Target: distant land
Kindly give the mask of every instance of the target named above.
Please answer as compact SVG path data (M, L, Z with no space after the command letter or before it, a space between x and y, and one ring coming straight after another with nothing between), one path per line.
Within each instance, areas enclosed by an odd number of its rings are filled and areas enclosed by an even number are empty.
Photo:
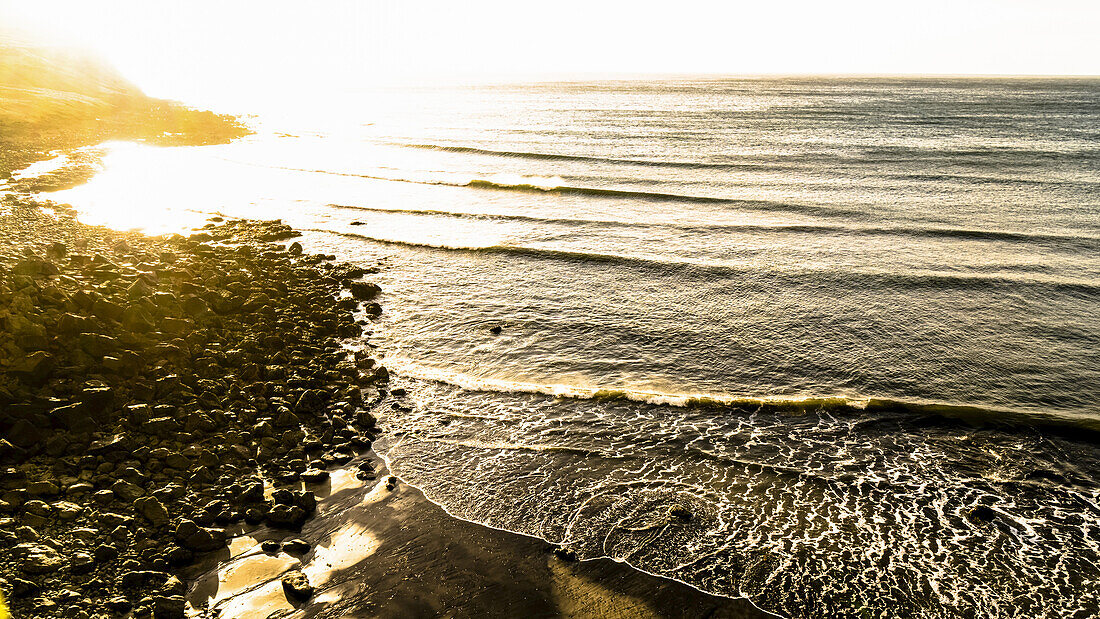
M76 147L111 139L133 139L168 145L222 143L250 132L233 117L189 108L179 103L149 97L104 62L75 50L37 45L0 31L0 179L8 177L12 171L41 158L50 151Z

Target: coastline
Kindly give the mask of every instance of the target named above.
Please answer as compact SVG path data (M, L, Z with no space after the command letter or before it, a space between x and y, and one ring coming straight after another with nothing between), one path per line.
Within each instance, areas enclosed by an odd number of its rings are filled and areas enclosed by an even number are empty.
M8 402L28 415L19 430L25 432L44 421L43 430L19 445L4 443L3 545L13 550L0 565L0 584L16 616L92 616L103 607L135 616L251 616L247 613L211 615L209 589L209 570L242 549L249 564L271 556L257 550L260 539L305 537L310 549L299 563L330 545L337 523L377 532L377 545L369 556L343 555L343 573L298 599L282 584L287 573L270 574L258 584L301 616L312 616L333 605L374 616L406 616L410 614L583 616L587 615L769 617L746 600L718 597L609 559L575 562L543 541L457 519L418 491L387 475L384 463L369 449L377 407L402 396L386 392L388 373L366 354L330 358L329 371L344 372L341 380L323 387L352 401L328 401L341 408L327 415L300 397L271 397L270 410L236 420L217 415L221 395L203 391L178 367L170 383L185 392L166 417L139 414L140 423L126 417L165 398L158 381L142 399L119 385L171 359L160 358L142 369L98 349L101 359L77 372L27 348L22 359L5 360L4 374L12 378L12 363L41 362L18 379L50 387L58 395L21 402L18 392ZM43 208L22 194L4 195L3 230L10 251L5 259L28 273L8 287L13 294L28 285L51 296L60 287L68 315L122 332L149 330L167 346L185 336L187 316L102 316L73 302L72 281L98 277L103 264L121 265L127 289L110 285L120 279L112 273L99 283L118 307L154 293L144 289L182 259L211 265L263 256L302 281L321 280L319 292L337 300L337 332L319 334L317 342L337 348L371 323L351 318L356 311L377 315L376 288L360 287L361 304L346 291L370 269L330 264L332 256L311 256L288 244L295 233L277 222L214 222L191 237L154 238L79 224L74 213L56 204ZM257 290L244 292L215 271L202 273L203 294L212 296L204 313L221 318L236 311L234 296L250 307ZM38 334L30 346L60 349L81 349L96 329L67 329ZM355 479L377 485L348 487L335 493L302 484L301 479ZM77 165L42 178L43 187L79 183L86 172ZM235 482L244 478L267 484L261 496ZM116 392L107 405L89 402L105 387ZM318 327L317 317L302 315L297 329ZM269 297L252 309L276 308L285 300ZM98 406L93 426L82 427L79 418ZM296 366L305 369L308 359L286 359L292 377ZM104 544L118 550L114 557L91 551ZM30 193L39 185L22 181L17 190ZM378 470L352 468L372 458ZM96 454L93 461L75 457L83 449ZM359 505L366 497L385 492L381 500ZM19 420L5 419L7 438ZM295 494L275 496L273 483ZM309 520L293 508L321 514ZM9 307L27 309L14 295ZM253 286L273 284L260 275ZM311 455L295 448L304 441ZM257 333L255 339L284 336ZM370 583L366 593L354 583ZM223 469L222 480L209 473Z

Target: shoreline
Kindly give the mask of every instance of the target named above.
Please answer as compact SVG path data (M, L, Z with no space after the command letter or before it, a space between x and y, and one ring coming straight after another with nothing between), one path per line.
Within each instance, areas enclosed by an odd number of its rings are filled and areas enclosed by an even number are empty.
M606 558L577 561L558 553L558 548L544 540L460 519L426 497L419 488L389 477L386 460L372 451L351 464L371 462L380 475L378 481L355 481L349 468L334 472L327 488L322 487L317 516L305 524L293 543L265 551L262 546L272 531L259 530L240 537L217 565L198 567L191 599L192 605L206 602L223 613L197 616L260 617L283 610L295 617L344 615L380 617L436 616L693 617L763 618L776 616L756 609L748 600L712 595L680 582L639 570L625 563ZM299 604L280 595L280 577L294 572L305 572L318 589L313 600ZM304 540L304 553L292 545Z
M327 498L303 489L300 479L320 480L334 476L385 479L380 471L344 468L341 464L373 457L386 472L389 467L368 448L375 433L373 409L402 396L387 393L388 373L367 354L351 355L344 348L344 365L333 356L330 370L344 371L344 395L353 402L328 400L341 408L326 415L325 405L289 397L267 414L256 412L256 442L247 441L247 425L223 418L195 420L195 412L163 411L167 418L146 414L138 425L126 418L142 405L127 393L103 406L79 400L81 394L119 388L109 380L91 385L49 375L65 365L48 363L49 354L28 354L49 366L22 373L20 377L76 394L77 402L56 398L31 406L33 418L59 427L16 446L5 438L2 517L8 533L0 543L15 552L0 562L0 584L16 616L92 616L98 607L139 616L181 617L203 582L189 563L205 564L225 554L224 547L241 547L260 521L286 539L331 524L323 515L307 519L308 512L327 509ZM373 578L398 606L377 605L370 613L397 616L410 608L461 615L492 613L511 614L512 607L549 616L580 616L619 611L617 615L771 617L746 600L716 596L607 558L576 563L544 541L458 519L416 490L395 479L393 499L403 506L396 514L364 516L391 539L433 547L434 552L395 552L390 568L347 565L360 581ZM19 265L39 291L81 279L79 270L98 263L125 264L125 253L148 242L147 259L153 259L154 247L176 253L175 260L247 260L259 254L307 280L316 269L345 269L337 284L329 278L322 287L338 304L336 332L318 336L335 350L371 323L351 320L356 308L374 316L383 309L371 300L380 292L368 282L357 289L351 284L371 270L347 265L329 266L333 256L309 256L289 242L296 233L276 222L217 221L186 239L147 236L82 225L63 207L48 215L24 194L7 193L0 221L9 220L1 233L12 237L7 246L32 246L47 257L23 258L11 252L3 259ZM369 604L377 598L349 593L334 601L312 592L302 602L283 585L282 576L263 582L306 617L328 604ZM140 331L161 320L158 316L97 316L94 307L67 306L70 316L116 326L120 337L133 326ZM122 305L148 294L148 262L135 262L134 283L126 290L110 290L114 275L103 283ZM74 262L70 247L57 248L57 229L67 227L73 237L92 236L96 257ZM232 498L224 493L249 470L264 473L250 484L266 483L266 493L243 489L251 502L234 509ZM225 300L228 308L206 303L210 315L235 312L233 296L256 297L217 284L216 268L204 291ZM112 368L93 363L72 377L120 373L119 378L141 374L103 351ZM410 574L427 575L442 584L438 596L427 602L408 585ZM219 410L217 394L185 395L182 408ZM94 470L84 469L66 453L92 449L97 455ZM82 327L56 335L62 347L81 347ZM195 441L207 448L186 450L188 432L212 432L217 440ZM232 460L226 480L211 479L200 470L217 467ZM110 456L120 446L135 454L144 450L145 462ZM290 445L264 433L290 426ZM142 471L153 459L158 471L184 469L173 474L145 476ZM314 450L312 457L297 457L293 443L303 441ZM99 406L94 426L80 427L91 406ZM195 484L194 495L172 497L179 485ZM116 557L91 553L99 544L115 547ZM497 574L484 574L486 556L500 563ZM169 380L177 387L189 381L184 369ZM255 309L278 307L280 301L268 296ZM153 333L174 336L186 335L169 315L165 317L176 333ZM144 399L151 404L163 397L157 385ZM317 328L319 322L303 316L298 328ZM65 170L48 175L48 183L64 182ZM17 234L18 218L37 232ZM475 595L484 596L477 613L467 600ZM323 535L309 543L311 553L325 544ZM6 360L1 375L12 376L11 360ZM31 487L47 486L44 494L28 494ZM355 404L351 389L360 389L361 404ZM274 496L273 480L283 488L283 496ZM355 494L351 487L341 494L341 501ZM16 426L5 420L6 438ZM75 612L53 600L72 602ZM196 608L194 616L217 616ZM528 575L521 582L512 579L517 572ZM266 381L289 384L286 376ZM26 432L36 424L24 423L19 430ZM145 427L153 422L169 429ZM404 564L405 574L391 566ZM10 403L21 404L17 393ZM29 191L34 182L19 187ZM314 587L307 576L304 587Z

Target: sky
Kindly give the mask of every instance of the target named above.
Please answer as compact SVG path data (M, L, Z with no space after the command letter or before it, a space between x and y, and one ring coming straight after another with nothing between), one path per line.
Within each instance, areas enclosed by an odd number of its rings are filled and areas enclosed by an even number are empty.
M88 47L104 57L149 94L217 108L237 107L269 97L291 97L392 83L433 83L441 80L532 79L615 74L956 74L1099 75L1100 67L1100 0L931 0L917 3L876 0L701 1L697 0L615 2L594 0L533 3L474 0L340 0L286 1L0 0L0 24L31 31L54 42Z

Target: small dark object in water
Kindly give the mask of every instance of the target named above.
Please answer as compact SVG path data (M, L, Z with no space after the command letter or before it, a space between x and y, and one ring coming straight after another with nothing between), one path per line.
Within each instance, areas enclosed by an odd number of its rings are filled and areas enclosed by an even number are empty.
M391 491L395 489L398 481L398 478L394 476L390 476L387 481L387 490Z
M303 249L302 245L298 242L293 242L288 248L288 253L293 256L299 256L303 253Z
M569 562L574 562L578 560L578 556L574 550L570 548L562 546L563 547L556 547L553 551L554 555L561 560Z
M217 223L220 223L224 221L224 218L223 218L219 216L209 217L209 221Z
M406 389L398 387L390 391L391 395L395 397L404 397L407 393Z
M972 523L987 523L992 521L996 516L996 511L990 507L985 505L979 505L974 507L973 507L966 512L966 516Z
M1030 481L1036 481L1041 480L1059 484L1067 484L1068 480L1057 472L1043 469L1041 469L1030 472L1024 478Z
M498 325L490 328L490 332L495 335L498 335L502 333L502 327Z
M348 224L354 226L358 226L365 225L365 222L364 222L356 220L351 222Z
M675 506L670 509L669 514L670 518L679 522L687 522L692 519L693 515L688 509L681 506Z

